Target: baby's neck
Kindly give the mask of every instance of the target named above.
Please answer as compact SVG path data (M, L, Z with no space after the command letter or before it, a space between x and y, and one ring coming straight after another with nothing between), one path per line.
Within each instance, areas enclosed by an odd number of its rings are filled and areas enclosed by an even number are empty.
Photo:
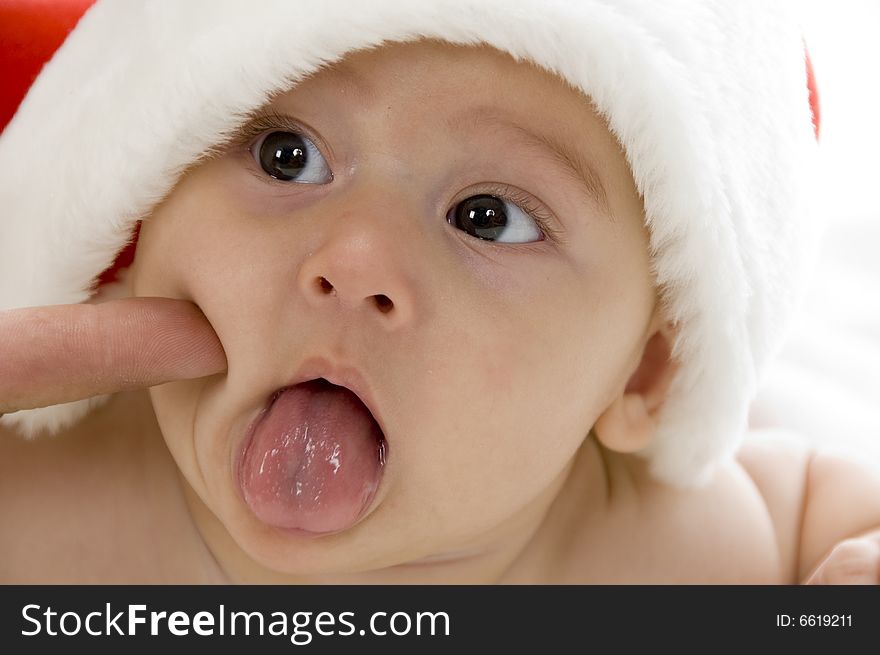
M589 436L569 464L539 498L502 524L453 552L437 552L429 557L369 571L302 576L283 575L260 566L240 549L217 518L202 502L181 476L181 483L191 516L204 541L206 556L213 558L217 566L219 582L242 584L282 583L287 584L471 584L505 583L520 584L563 582L567 577L564 563L573 560L570 552L577 542L575 531L594 531L598 521L604 517L609 490L607 461L601 447Z

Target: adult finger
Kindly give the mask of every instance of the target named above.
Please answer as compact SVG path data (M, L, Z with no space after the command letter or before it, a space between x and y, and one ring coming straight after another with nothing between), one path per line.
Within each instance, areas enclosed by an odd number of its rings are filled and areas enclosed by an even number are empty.
M199 308L191 302L166 298L127 298L96 304L59 305L0 311L0 414L72 401L96 395L150 386L174 380L198 378L223 371L226 367L225 353L215 332Z

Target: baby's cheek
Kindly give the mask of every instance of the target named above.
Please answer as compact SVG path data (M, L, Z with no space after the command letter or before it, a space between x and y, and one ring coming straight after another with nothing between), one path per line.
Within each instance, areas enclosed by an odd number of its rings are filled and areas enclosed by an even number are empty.
M197 403L204 380L193 380L191 381L179 381L149 388L150 396L156 418L165 441L177 465L191 486L204 497L199 481L198 470L194 449L194 436L191 431L195 423L195 414L198 407Z
M474 461L475 476L486 476L491 469L500 479L497 485L516 484L521 491L526 491L522 485L523 480L540 481L548 469L556 466L552 454L543 450L554 444L562 427L555 416L549 416L545 410L547 397L556 394L552 363L543 355L534 337L523 322L507 320L504 327L494 330L478 331L469 345L470 366L460 374L467 379L461 387L468 396L460 404L468 409L474 434L470 446L479 449ZM491 453L491 462L487 462L480 454Z
M495 337L487 347L477 347L474 351L473 357L475 378L474 383L475 399L485 406L501 404L506 414L511 412L510 403L513 395L517 394L515 387L521 379L519 354L515 344L501 338Z
M192 300L192 295L187 288L187 279L184 273L185 267L181 265L180 243L176 244L159 226L163 218L161 214L154 214L146 219L141 228L134 260L127 272L127 277L132 295L142 297L153 296Z
M141 223L133 269L135 276L133 288L137 295L154 295L191 300L195 299L198 282L228 268L233 259L229 259L228 247L236 241L230 230L230 223L234 218L223 202L222 181L217 174L215 165L209 163L201 166L188 173L169 194ZM225 263L218 263L225 256Z

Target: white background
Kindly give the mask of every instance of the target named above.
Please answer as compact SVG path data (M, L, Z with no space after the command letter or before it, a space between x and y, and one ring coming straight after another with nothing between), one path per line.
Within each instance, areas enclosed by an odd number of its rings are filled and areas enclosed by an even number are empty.
M880 464L880 199L880 0L813 0L800 2L805 38L811 54L821 102L822 206L827 225L819 263L807 299L782 353L769 370L752 411L752 425L789 427L815 443L869 454Z

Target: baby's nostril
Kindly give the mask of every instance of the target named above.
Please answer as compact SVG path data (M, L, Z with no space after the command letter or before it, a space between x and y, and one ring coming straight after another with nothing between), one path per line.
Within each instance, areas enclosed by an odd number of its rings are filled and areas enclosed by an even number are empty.
M371 297L373 301L382 313L387 313L391 311L394 305L392 300L384 294L378 294ZM335 295L336 291L332 283L323 276L319 276L316 281L319 289L322 293L329 295Z
M333 285L325 278L323 276L318 278L318 285L322 292L329 294L333 293L334 289Z
M389 298L383 294L380 294L373 297L378 309L383 313L387 313L393 309L393 303L390 298Z

